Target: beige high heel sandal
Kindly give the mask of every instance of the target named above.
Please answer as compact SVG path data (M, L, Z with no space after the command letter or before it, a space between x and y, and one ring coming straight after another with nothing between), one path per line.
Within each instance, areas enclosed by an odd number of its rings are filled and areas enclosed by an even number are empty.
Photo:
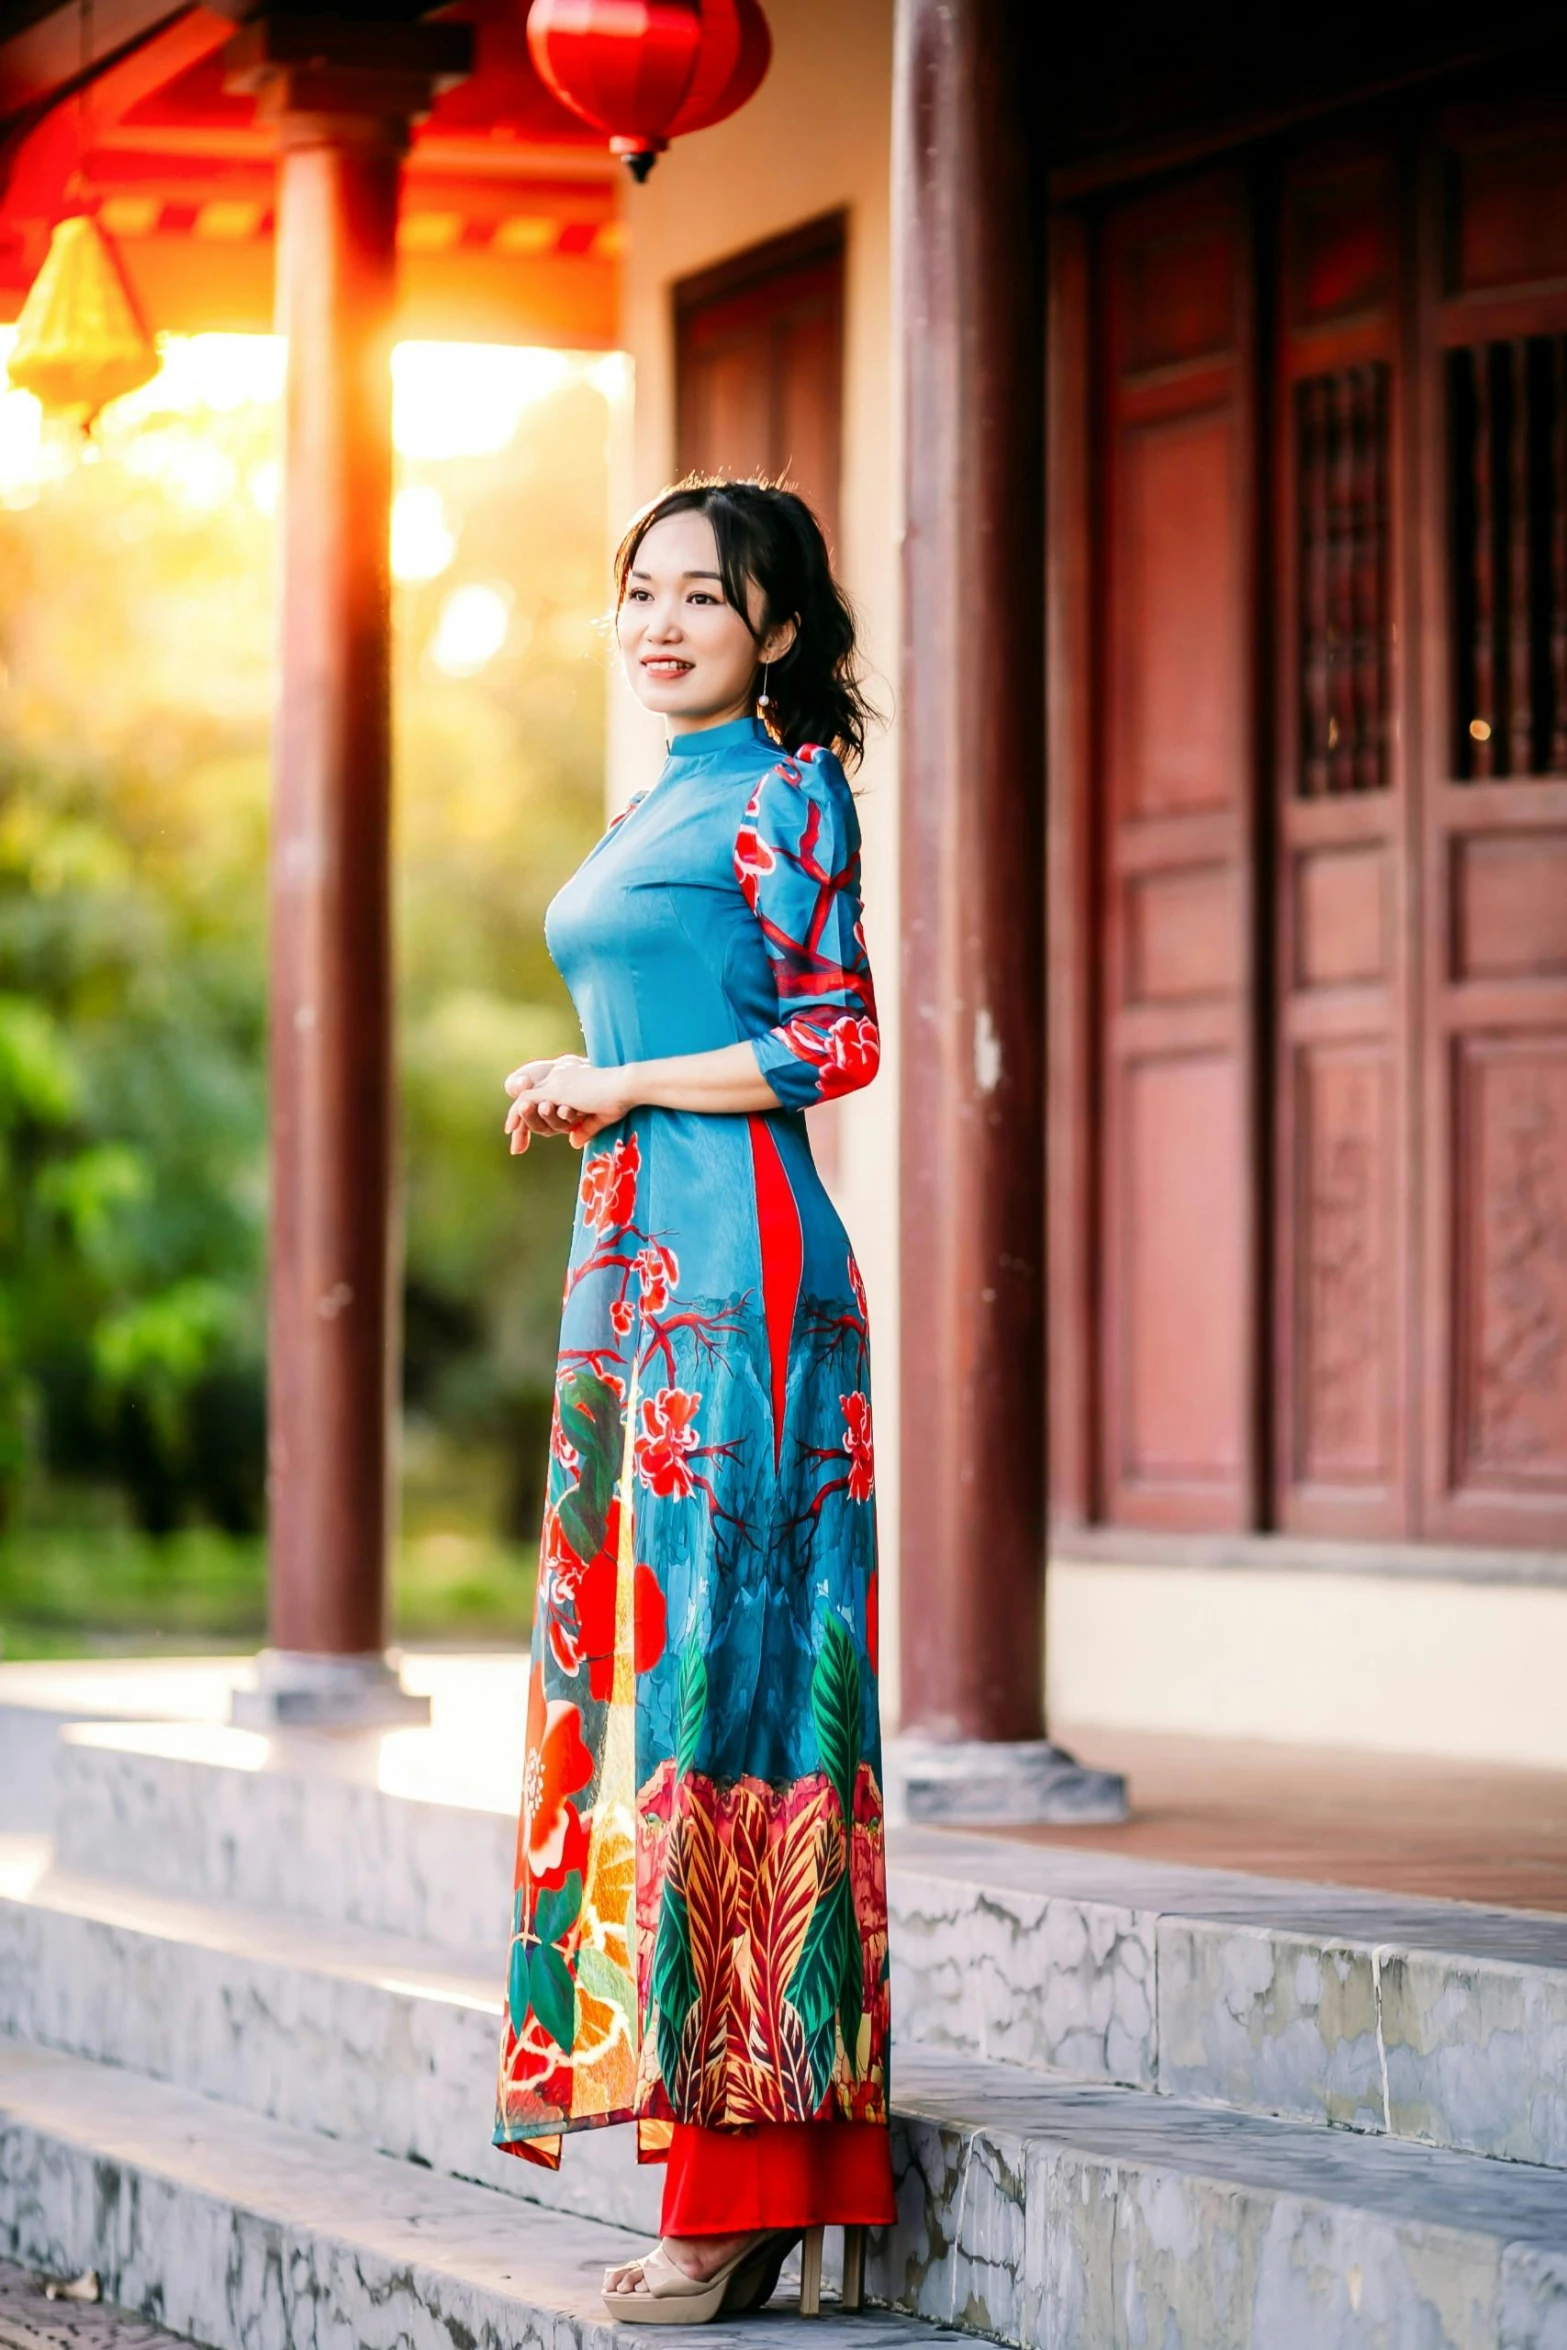
M707 2322L718 2314L732 2285L736 2284L744 2270L757 2259L757 2245L745 2247L711 2277L700 2280L689 2275L670 2258L661 2242L630 2266L639 2267L646 2291L604 2286L601 2297L611 2317L641 2324L687 2324Z
M791 2246L799 2241L799 2316L820 2318L822 2307L822 2228L807 2228L801 2232L783 2229L756 2259L755 2276L735 2280L735 2294L728 2305L731 2310L762 2310L773 2296L780 2271ZM843 2229L843 2295L840 2307L855 2311L865 2305L865 2228Z
M744 2250L710 2279L695 2280L670 2259L661 2242L638 2262L647 2291L604 2288L602 2297L610 2315L642 2324L705 2323L720 2314L740 2314L761 2309L772 2299L785 2258L797 2241L802 2249L799 2315L819 2317L824 2229L819 2225L803 2230L781 2230ZM845 2229L841 2308L857 2312L863 2305L865 2227L848 2225Z

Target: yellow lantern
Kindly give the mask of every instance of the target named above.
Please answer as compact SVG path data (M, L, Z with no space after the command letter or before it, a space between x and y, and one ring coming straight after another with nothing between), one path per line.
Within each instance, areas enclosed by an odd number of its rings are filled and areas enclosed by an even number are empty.
M105 404L143 385L157 373L161 362L114 249L94 218L75 214L56 224L48 253L22 308L6 370L13 384L33 394L47 413L75 416L85 435Z

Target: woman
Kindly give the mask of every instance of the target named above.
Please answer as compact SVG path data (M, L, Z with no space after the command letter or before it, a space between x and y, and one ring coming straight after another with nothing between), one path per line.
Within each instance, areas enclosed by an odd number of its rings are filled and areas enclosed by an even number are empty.
M815 2309L823 2223L846 2225L848 2295L857 2300L861 2229L895 2216L886 2120L888 2002L876 1659L875 1537L865 1295L847 1238L812 1164L802 1110L870 1081L880 1052L859 911L859 825L838 754L858 758L868 712L856 685L854 629L814 517L789 491L736 481L681 485L639 515L616 556L618 641L634 691L667 725L669 757L550 905L546 937L580 1012L588 1054L526 1064L507 1079L511 1149L564 1132L584 1153L563 1317L531 1672L526 1763L495 2143L554 2166L565 2129L636 2118L641 2159L667 2160L659 2247L605 2274L610 2313L680 2323L762 2303L790 2243L805 2236L801 2309Z

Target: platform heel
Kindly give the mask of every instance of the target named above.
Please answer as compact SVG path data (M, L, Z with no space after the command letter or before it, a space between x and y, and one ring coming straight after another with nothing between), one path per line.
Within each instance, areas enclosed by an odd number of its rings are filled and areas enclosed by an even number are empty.
M799 2312L800 2317L819 2317L824 2227L817 2225L805 2230L802 2242Z
M846 2312L859 2310L863 2307L866 2240L866 2228L862 2225L846 2225L844 2231L841 2307Z

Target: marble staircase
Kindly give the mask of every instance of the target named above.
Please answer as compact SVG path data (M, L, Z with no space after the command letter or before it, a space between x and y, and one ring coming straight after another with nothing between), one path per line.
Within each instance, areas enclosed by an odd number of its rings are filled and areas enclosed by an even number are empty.
M1206 2350L1567 2350L1567 1921L1166 1867L903 1825L889 1836L900 2224L872 2249L873 2314L829 2317L812 2330L920 2345L954 2332L1054 2350L1146 2343ZM218 2350L291 2350L294 2344L607 2344L596 2274L656 2213L658 2174L634 2166L627 2132L589 2133L551 2175L496 2154L487 2143L515 1827L512 1786L440 1731L268 1739L212 1723L74 1725L59 1738L54 1839L0 1847L0 2251L46 2267L98 2266L113 2297Z

